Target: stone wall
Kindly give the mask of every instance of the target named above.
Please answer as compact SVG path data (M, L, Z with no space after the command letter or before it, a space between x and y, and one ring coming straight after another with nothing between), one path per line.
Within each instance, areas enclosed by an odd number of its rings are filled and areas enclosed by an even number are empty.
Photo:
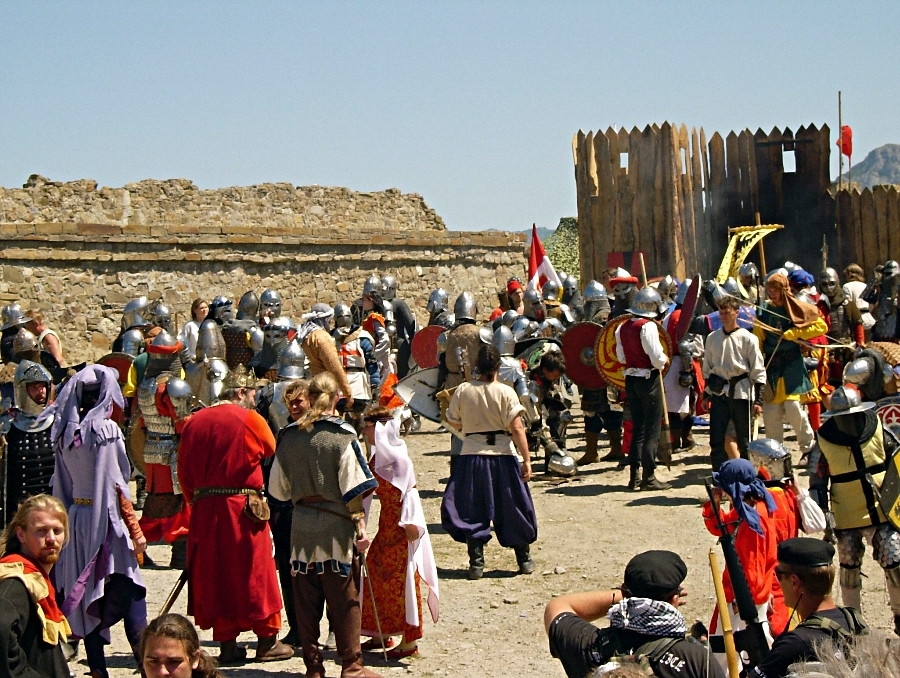
M499 232L448 232L440 217L417 195L392 190L360 194L341 188L305 187L277 184L200 191L187 180L144 181L118 189L98 188L91 179L59 184L34 175L22 189L0 189L0 303L40 309L62 339L67 362L94 360L104 354L118 331L123 304L135 296L163 297L178 314L179 325L188 319L191 300L223 294L236 298L249 289L277 288L285 299L285 313L296 319L318 301L332 304L357 298L368 274L395 275L400 291L424 325L428 292L441 285L453 298L462 291L473 291L485 317L496 304L496 292L511 275L525 276L524 235Z

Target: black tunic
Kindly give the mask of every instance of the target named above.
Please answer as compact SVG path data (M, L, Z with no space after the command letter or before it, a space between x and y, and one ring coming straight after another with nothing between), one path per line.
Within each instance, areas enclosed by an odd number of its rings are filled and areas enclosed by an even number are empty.
M10 578L0 582L0 676L7 676L17 678L69 678L69 671L60 645L52 646L43 640L41 622L34 602L20 579Z

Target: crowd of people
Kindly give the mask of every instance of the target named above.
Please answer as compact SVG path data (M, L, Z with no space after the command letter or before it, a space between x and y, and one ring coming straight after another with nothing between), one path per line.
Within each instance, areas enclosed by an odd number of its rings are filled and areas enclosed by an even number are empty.
M413 355L433 357L440 422L450 434L450 476L441 505L441 526L469 553L468 579L480 579L485 569L484 545L493 537L515 552L519 575L536 570L530 549L539 527L528 484L542 455L545 474L568 477L601 460L628 469L628 489L664 493L672 487L656 473L671 451L692 449L694 415L709 414L712 489L701 515L711 533L733 543L741 573L726 570L723 583L728 620L713 614L707 643L692 642L679 612L687 566L674 552L650 551L630 561L621 589L563 596L549 603L545 620L551 648L570 677L620 669L635 657L656 675L721 675L730 657L724 635L760 632L766 657L744 667L758 676L784 676L791 662L814 656L813 636L824 633L842 641L867 629L858 612L864 539L883 570L897 631L900 635L900 535L878 493L898 442L874 411L876 401L897 391L899 266L889 260L867 284L858 266L847 267L845 286L831 268L815 277L789 262L762 278L753 263L742 266L738 278L703 284L666 277L644 284L621 268L583 286L566 274L536 290L511 277L488 319L481 315L473 294L433 290L426 305L434 335L421 330L392 276L367 278L353 303L315 304L297 320L284 315L278 291L246 292L236 304L227 296L195 300L181 329L166 302L139 297L126 304L113 352L90 365L65 366L60 337L46 326L42 313L11 304L2 309L3 395L11 400L4 422L3 545L0 567L0 613L11 675L63 675L82 642L92 677L107 677L104 648L119 621L145 675L217 675L188 620L168 613L148 623L141 566L148 563L147 542L171 544L170 568L183 570L190 616L218 642L220 664L247 661L239 634L254 632L256 661L280 661L301 653L308 676L324 676L323 648L335 648L344 676L378 676L362 663L364 651L380 647L393 659L415 656L423 630L422 583L431 619L438 619L439 581L413 468L403 437L429 415L401 400L392 388L419 366ZM569 329L586 324L610 330L619 376L568 371L563 351ZM810 498L799 490L784 439L785 424L793 430L810 473ZM584 454L576 461L567 451L576 386L584 420ZM830 515L824 540L799 537L817 511ZM367 524L372 497L380 501L377 536L370 540ZM830 595L835 575L835 544L844 611ZM610 452L601 458L598 444L605 430ZM328 620L328 641L320 643L322 615ZM611 631L589 624L606 615ZM290 629L280 639L283 612Z

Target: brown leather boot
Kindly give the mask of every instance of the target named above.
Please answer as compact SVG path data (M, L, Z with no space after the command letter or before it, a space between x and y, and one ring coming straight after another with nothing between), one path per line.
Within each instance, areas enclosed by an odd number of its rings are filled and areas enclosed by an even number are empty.
M325 678L325 670L322 652L318 646L311 646L303 650L303 658L306 669L306 678Z
M581 466L597 462L599 458L597 450L598 442L598 434L595 433L585 432L585 452L581 458L576 463L577 466Z
M235 664L242 663L246 660L247 654L246 648L237 645L237 640L220 641L220 650L218 660L220 664Z
M353 660L342 663L341 678L382 678L382 676L364 667L361 656Z
M609 453L602 457L599 461L618 461L623 459L624 457L622 450L622 433L621 429L616 431L610 431L609 434L610 449Z
M255 661L279 661L288 659L294 656L294 649L278 640L277 635L266 637L258 637Z

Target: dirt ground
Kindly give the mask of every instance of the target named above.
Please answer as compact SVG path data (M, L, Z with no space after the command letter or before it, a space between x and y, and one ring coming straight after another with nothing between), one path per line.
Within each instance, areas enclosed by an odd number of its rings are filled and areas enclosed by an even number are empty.
M656 547L680 552L688 566L688 604L682 609L689 625L698 618L708 623L715 599L707 553L713 548L724 563L714 537L708 534L700 516L700 505L705 496L703 480L709 473L706 429L696 428L698 447L675 456L671 469L660 468L659 477L674 484L669 492L628 492L626 471L609 462L584 467L575 479L561 483L542 474L543 462L535 463L536 478L530 483L538 517L539 535L532 552L538 568L532 576L517 576L514 554L492 540L486 548L485 578L475 582L466 580L466 546L453 542L440 527L440 502L448 474L449 435L424 421L422 431L407 437L439 569L441 602L440 621L434 625L428 617L418 657L385 663L376 654L366 655L366 664L384 675L520 677L565 675L560 664L550 656L542 622L545 603L554 595L593 588L607 588L620 584L625 563L636 553ZM864 564L863 612L870 625L887 631L893 628L882 575L870 558ZM227 676L254 678L303 674L301 658L280 662L223 668ZM168 569L144 569L150 618L157 614L179 573ZM112 676L124 678L135 673L121 624L113 629L113 645L107 649ZM568 448L577 459L584 447L580 416L569 430ZM169 546L150 546L149 551L156 563L168 564ZM219 652L209 630L201 633L204 647L214 656ZM87 672L83 651L72 668L76 676ZM341 668L330 659L325 663L329 675L338 675ZM182 594L172 611L185 613L186 598ZM245 633L239 640L249 645L252 658L255 638ZM796 462L799 456L793 437L788 440ZM378 525L375 514L369 524Z

